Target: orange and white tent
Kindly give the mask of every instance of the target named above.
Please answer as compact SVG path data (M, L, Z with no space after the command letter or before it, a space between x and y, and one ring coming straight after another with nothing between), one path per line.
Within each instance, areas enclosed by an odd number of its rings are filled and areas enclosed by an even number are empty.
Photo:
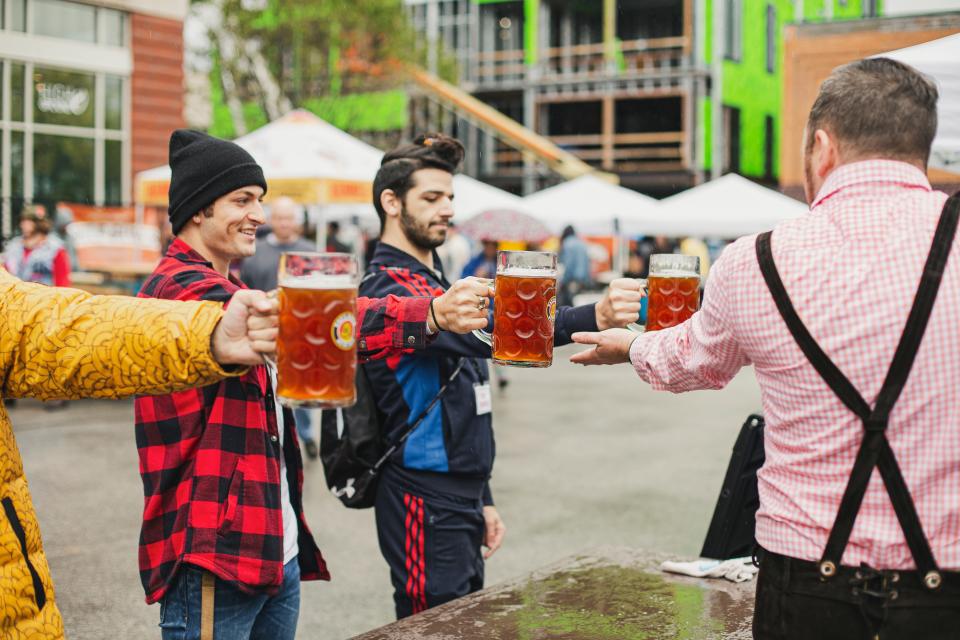
M383 153L305 110L296 110L234 141L247 150L262 167L268 183L267 201L282 195L288 196L305 205L369 205L372 197L372 180L379 166ZM147 206L166 206L171 172L169 166L165 165L138 173L136 180L136 203Z

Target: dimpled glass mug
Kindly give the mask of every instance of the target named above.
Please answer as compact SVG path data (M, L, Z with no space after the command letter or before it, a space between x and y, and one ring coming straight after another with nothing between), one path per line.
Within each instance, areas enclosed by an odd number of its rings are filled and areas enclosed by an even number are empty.
M550 252L524 251L498 251L495 285L493 334L475 330L475 335L492 347L494 363L522 367L549 367L552 363L554 340L554 322L556 311L557 265L557 254Z
M699 308L700 298L700 268L699 257L676 254L651 254L649 273L646 281L647 295L647 314L646 331L653 331L671 327L683 322L692 316Z
M282 254L278 274L280 313L277 346L277 396L283 405L299 407L328 408L351 406L356 400L355 376L357 363L356 342L356 303L359 268L356 257L345 253L288 252Z

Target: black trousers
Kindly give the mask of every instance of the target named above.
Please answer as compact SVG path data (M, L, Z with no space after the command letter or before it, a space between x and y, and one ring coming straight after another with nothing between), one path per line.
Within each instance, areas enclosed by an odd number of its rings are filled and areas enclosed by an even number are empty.
M484 562L481 549L485 527L481 501L432 491L425 487L412 485L392 473L388 464L378 484L375 511L379 544L383 556L389 565L397 618L402 618L482 589L484 580Z
M943 585L935 592L925 590L917 571L876 571L869 568L840 567L837 574L827 582L821 580L816 563L798 560L764 551L761 556L753 623L754 638L758 640L944 640L960 638L960 572L943 572Z

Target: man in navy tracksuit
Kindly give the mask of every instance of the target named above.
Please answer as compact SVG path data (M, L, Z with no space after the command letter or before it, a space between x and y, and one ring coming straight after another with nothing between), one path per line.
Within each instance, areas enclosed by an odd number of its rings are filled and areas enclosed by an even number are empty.
M396 442L407 424L412 424L449 381L441 399L384 468L378 488L375 507L379 544L390 567L397 617L404 617L483 588L484 562L500 546L505 529L494 505L489 483L495 452L490 406L488 360L491 348L474 336L443 332L423 351L363 365L384 420L387 442ZM460 141L438 134L420 138L385 155L374 183L374 204L381 219L382 235L360 289L361 296L437 296L450 286L434 249L443 243L453 211L452 178L464 155ZM633 280L616 281L598 305L558 308L555 321L555 344L570 343L573 331L592 331L637 321L640 299L639 285ZM487 304L478 296L478 309Z

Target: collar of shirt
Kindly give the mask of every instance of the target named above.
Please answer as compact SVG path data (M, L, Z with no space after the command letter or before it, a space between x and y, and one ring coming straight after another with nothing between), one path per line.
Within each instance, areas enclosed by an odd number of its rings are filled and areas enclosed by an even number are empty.
M932 187L923 171L908 163L893 160L873 159L841 165L829 174L811 206L812 210L839 192L855 185L872 183L877 184L895 184L910 188L915 188L931 191Z
M433 254L434 265L438 268L433 269L429 268L413 256L398 248L381 240L378 244L370 263L371 267L401 268L414 272L426 272L443 284L445 288L449 285L442 270L442 263L434 249Z
M174 259L185 264L192 264L201 265L211 270L214 270L212 262L208 260L187 243L178 237L175 237L171 243L164 257ZM242 288L247 288L232 272L226 277L231 283Z
M200 264L212 269L213 267L212 263L179 237L175 237L173 241L170 245L166 253L166 257L174 258L182 262L190 264Z

